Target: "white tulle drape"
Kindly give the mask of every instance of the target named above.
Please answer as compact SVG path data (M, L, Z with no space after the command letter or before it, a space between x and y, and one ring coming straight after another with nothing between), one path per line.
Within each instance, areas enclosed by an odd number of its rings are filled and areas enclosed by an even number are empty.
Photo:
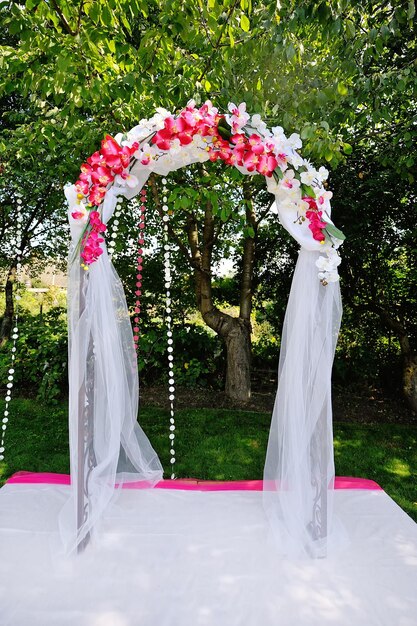
M298 221L297 207L280 206L278 196L272 210L278 214L281 223L301 245L285 319L281 345L278 388L271 426L264 475L264 506L274 537L282 553L293 556L325 557L332 535L332 499L334 476L331 394L331 371L342 312L338 281L325 286L320 282L316 262L326 249L312 238L307 223ZM83 228L70 217L73 241L70 253L69 281L70 399L70 436L72 495L61 513L60 528L67 550L73 550L85 540L97 526L104 510L117 492L114 487L126 481L140 480L148 487L162 479L162 467L146 436L136 422L138 403L138 385L137 364L131 327L122 286L106 252L86 272L80 268L79 252L75 251ZM133 189L112 187L106 195L102 211L104 223L112 217L118 194L131 198L139 193L151 172L137 164L131 170L139 182ZM173 164L167 156L154 163L151 170L162 175L198 160L190 158L187 162ZM65 191L70 202L76 188L72 186Z
M331 371L342 312L339 283L331 283L324 287L317 278L317 268L315 263L320 253L301 248L293 280L283 328L280 353L278 387L272 419L264 473L264 504L274 537L282 552L288 555L320 557L325 556L332 529L332 500L334 480L331 392Z
M69 254L68 309L69 331L69 414L71 481L71 495L60 515L60 530L66 551L70 552L92 535L107 505L117 494L115 487L131 481L143 481L144 486L152 486L162 478L162 466L148 439L137 422L138 408L138 381L137 360L129 316L122 284L105 250L99 260L86 271L80 267L78 246L80 229L70 217L73 238ZM104 220L108 221L114 209L117 196L111 194L103 211Z

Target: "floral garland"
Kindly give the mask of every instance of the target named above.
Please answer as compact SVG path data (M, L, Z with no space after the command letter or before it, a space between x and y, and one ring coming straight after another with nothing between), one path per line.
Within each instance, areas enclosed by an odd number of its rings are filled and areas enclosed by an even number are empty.
M107 228L101 219L100 208L110 188L121 193L139 186L138 173L146 169L150 173L162 165L167 172L197 161L219 160L236 167L244 174L260 174L266 177L268 189L283 206L296 207L296 222L301 225L307 221L312 238L326 248L327 257L320 257L316 264L323 284L338 280L337 266L341 261L336 251L345 236L330 220L330 200L333 193L324 188L329 172L322 166L318 171L297 152L303 146L298 134L293 134L287 138L279 125L269 130L259 115L250 116L246 111L246 103L228 105L228 114L222 114L208 101L198 108L193 100L176 116L161 107L151 119L142 121L129 132L112 137L107 135L101 144L100 150L91 155L81 167L70 208L72 219L85 226L80 242L80 252L84 269L96 261L103 252L101 245L104 241L101 235Z

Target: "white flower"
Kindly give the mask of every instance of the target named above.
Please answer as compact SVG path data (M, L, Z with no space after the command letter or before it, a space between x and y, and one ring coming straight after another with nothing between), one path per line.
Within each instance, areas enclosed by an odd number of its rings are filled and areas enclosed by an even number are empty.
M204 104L207 108L207 112L209 116L213 116L217 115L218 111L218 108L214 107L211 101L210 100L206 100Z
M287 189L293 189L298 190L300 187L300 182L296 177L295 179L295 174L293 170L291 169L287 169L283 177L280 182L280 186Z
M280 187L278 182L276 181L274 176L270 177L265 177L266 182L268 191L272 194L274 195L278 195L280 191Z
M309 186L311 186L316 178L317 178L317 174L316 170L313 168L306 171L307 172L302 172L300 176L302 184Z
M339 276L337 271L335 270L336 271L326 272L320 272L319 271L318 276L321 281L325 281L326 283L337 282L339 281Z
M330 247L330 248L326 250L326 256L321 256L317 259L315 263L316 267L320 270L318 274L319 279L327 283L333 282L337 282L339 279L337 268L341 263L341 259L338 253L334 248Z
M321 189L317 192L316 190L316 196L317 204L320 210L325 211L329 211L330 209L330 201L333 195L334 194L330 191L326 191L323 189Z
M332 260L328 257L320 256L316 261L315 263L317 267L320 271L325 272L333 270L333 264Z
M144 166L148 165L154 161L155 157L158 153L158 150L156 146L151 146L147 143L139 147L134 154L134 157Z
M252 116L251 121L251 126L255 129L264 137L271 137L272 135L268 128L266 124L261 118L260 114L256 114Z
M80 225L85 225L88 221L89 216L89 212L86 207L86 205L82 202L76 205L76 206L69 210L70 222L72 223L76 223Z
M119 174L115 176L115 183L123 187L128 186L126 187L132 188L136 187L139 183L138 179L136 176L129 173L125 173L123 176Z
M291 164L294 168L298 170L301 165L302 165L304 161L302 157L296 152L292 150L292 153L288 155L288 159Z
M166 109L162 107L157 107L156 109L156 113L163 117L164 119L171 116L171 113Z
M254 114L251 119L252 127L253 125L256 129L261 123L263 123L260 115L258 114Z
M166 118L171 116L170 112L163 108L160 107L156 109L156 112L153 117L149 120L148 124L148 128L152 128L156 130L160 130L164 128L164 123Z
M283 128L280 126L275 126L277 127L272 127L272 132L273 136L283 141L284 140L286 139Z
M299 134L295 133L294 133L292 134L291 134L287 141L288 141L288 143L294 150L298 149L302 147L302 142Z
M329 171L323 166L321 166L318 171L317 176L321 183L322 182L327 180L329 175Z
M246 104L247 103L243 102L237 106L233 103L229 103L228 108L232 115L225 114L227 115L225 117L227 122L231 127L234 132L242 128L247 123L250 118L249 114L246 111Z

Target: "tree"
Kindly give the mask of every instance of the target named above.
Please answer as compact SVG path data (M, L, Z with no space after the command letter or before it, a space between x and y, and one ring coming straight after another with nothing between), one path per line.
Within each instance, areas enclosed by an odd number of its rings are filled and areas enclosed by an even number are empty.
M413 121L416 99L416 33L414 1L404 0L394 3L366 0L350 3L345 0L274 1L222 0L183 2L179 0L111 0L91 2L29 0L24 4L0 1L2 77L0 83L0 95L7 103L0 146L2 198L6 198L16 163L25 164L24 171L31 172L32 182L50 172L57 181L75 180L77 167L98 146L103 130L112 133L129 128L159 105L174 109L192 97L201 100L211 96L224 109L230 99L246 100L251 111L261 113L271 125L282 124L287 133L299 129L304 142L303 154L320 162L324 159L333 168L342 164L352 152L374 153L380 165L403 179L406 186L415 177L415 151L417 132ZM212 219L201 211L196 222L200 237ZM246 232L240 264L254 252ZM207 274L194 267L196 281L207 292ZM59 201L55 206L57 220L63 220L65 209ZM211 256L206 248L204 266ZM201 264L204 238L200 239ZM13 119L13 105L20 113ZM191 245L184 241L192 258Z
M417 250L415 243L417 234L415 204L417 199L414 186L392 175L392 171L381 165L381 160L375 152L368 153L357 150L348 164L338 169L333 175L335 194L334 204L348 237L349 244L344 251L344 261L341 267L343 294L346 305L352 309L351 320L352 325L357 324L363 330L375 326L375 320L379 320L382 332L395 337L402 361L402 391L410 407L417 412L417 327L415 314L417 303Z

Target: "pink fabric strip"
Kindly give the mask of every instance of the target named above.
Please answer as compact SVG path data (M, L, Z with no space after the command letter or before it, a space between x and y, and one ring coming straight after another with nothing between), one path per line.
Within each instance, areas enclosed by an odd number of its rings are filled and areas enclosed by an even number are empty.
M239 490L262 491L263 485L263 480L241 481L201 481L197 479L181 479L177 480L162 480L154 488L161 489L194 490L203 491L234 491ZM32 484L36 483L45 484L51 484L70 485L70 475L66 474L46 473L38 473L21 471L14 474L7 481L8 484ZM382 490L380 486L372 480L354 477L336 477L335 482L335 489ZM135 489L146 488L148 484L141 482L124 483L122 488L129 489Z

